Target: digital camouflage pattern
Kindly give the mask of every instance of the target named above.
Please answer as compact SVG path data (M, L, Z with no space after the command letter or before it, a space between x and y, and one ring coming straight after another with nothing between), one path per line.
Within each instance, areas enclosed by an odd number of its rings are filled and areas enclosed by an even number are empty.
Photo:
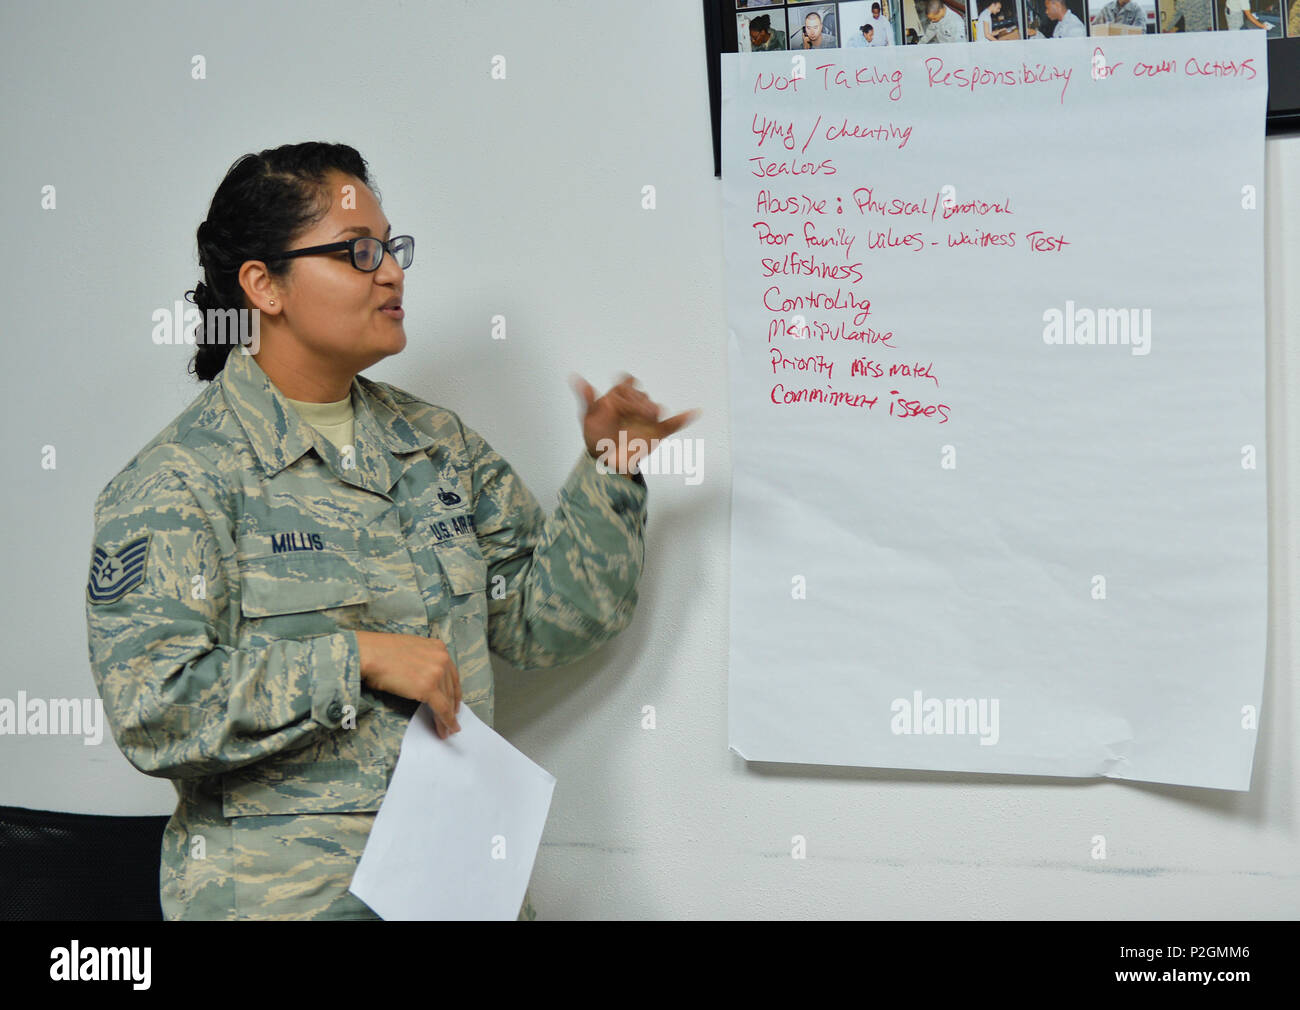
M462 679L462 701L490 726L495 702L489 649L521 669L554 667L583 657L628 626L644 561L645 479L602 473L584 449L559 493L559 506L549 518L509 464L453 412L361 375L353 379L354 454L346 454L304 421L252 357L235 348L220 376L115 476L98 496L86 602L90 664L114 738L133 767L172 780L179 797L162 844L161 899L165 919L376 918L348 889L417 703L362 685L356 630L428 635L444 641ZM536 915L529 895L518 918Z

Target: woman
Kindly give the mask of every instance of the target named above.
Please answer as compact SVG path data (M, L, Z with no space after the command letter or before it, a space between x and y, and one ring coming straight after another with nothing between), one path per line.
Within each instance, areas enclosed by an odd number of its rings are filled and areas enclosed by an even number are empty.
M976 42L986 42L999 41L993 30L992 18L1001 15L1001 0L989 0L981 9L976 21Z
M461 699L491 726L494 694L488 648L524 669L571 663L622 630L632 618L643 561L646 489L634 440L665 437L687 423L691 411L665 420L629 376L599 399L580 378L585 446L549 519L514 470L453 412L357 374L406 346L401 301L414 241L391 233L359 153L345 145L306 143L244 156L219 185L197 237L204 280L193 292L204 319L193 366L208 387L108 483L96 502L94 545L86 603L92 668L116 742L135 768L173 781L180 799L162 840L161 900L167 919L254 918L374 919L374 913L346 891L394 767L405 727L421 701L431 706L440 737L457 731ZM216 341L220 310L258 312L253 354ZM629 450L602 454L606 438ZM519 917L535 914L527 897Z

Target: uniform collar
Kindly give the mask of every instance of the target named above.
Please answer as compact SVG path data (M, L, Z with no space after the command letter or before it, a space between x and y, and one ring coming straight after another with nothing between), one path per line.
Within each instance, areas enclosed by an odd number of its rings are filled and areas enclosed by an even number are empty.
M252 356L238 347L233 348L219 377L225 399L241 425L256 456L268 475L273 477L313 448L342 481L386 495L400 478L407 465L395 455L412 453L435 445L435 438L412 427L391 397L375 383L356 375L351 382L351 398L354 414L354 464L346 466L336 446L305 421Z

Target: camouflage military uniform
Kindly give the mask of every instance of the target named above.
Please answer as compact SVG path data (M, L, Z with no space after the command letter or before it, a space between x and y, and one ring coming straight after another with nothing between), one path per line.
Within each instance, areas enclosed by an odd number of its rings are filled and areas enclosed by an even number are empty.
M549 518L511 466L453 412L359 375L353 382L354 459L304 421L252 357L235 348L219 378L116 475L98 496L86 610L91 666L115 740L136 769L173 780L179 802L162 839L161 900L166 919L376 918L347 888L396 762L402 735L418 703L362 685L356 630L428 635L444 641L461 677L463 702L491 726L494 700L489 648L523 670L577 661L623 629L633 616L644 555L645 479L602 473L584 450L560 492L558 509ZM519 918L536 914L528 897Z

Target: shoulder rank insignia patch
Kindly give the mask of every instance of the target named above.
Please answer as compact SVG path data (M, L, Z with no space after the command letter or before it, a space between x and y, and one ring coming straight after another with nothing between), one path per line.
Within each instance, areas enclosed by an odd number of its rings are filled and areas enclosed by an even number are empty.
M114 553L107 553L99 545L94 546L89 580L87 586L87 596L90 602L96 604L108 604L120 600L126 593L139 586L144 580L146 558L150 534L147 533L124 544Z

